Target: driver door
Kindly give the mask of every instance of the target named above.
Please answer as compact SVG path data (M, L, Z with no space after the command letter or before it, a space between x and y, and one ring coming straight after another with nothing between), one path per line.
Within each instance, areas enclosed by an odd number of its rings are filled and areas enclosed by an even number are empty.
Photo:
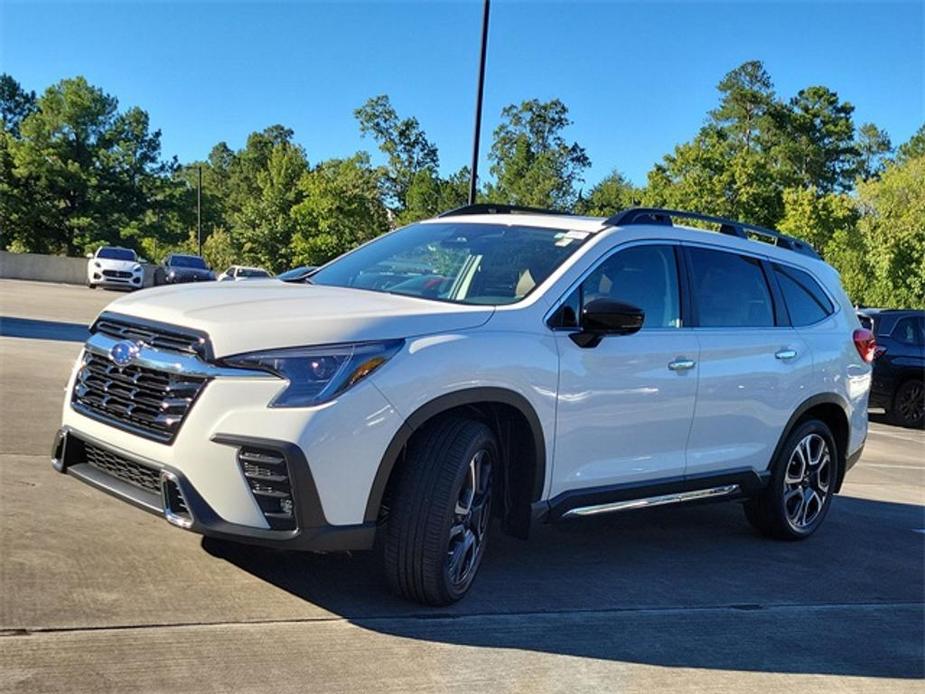
M684 476L685 452L692 421L698 381L699 344L692 330L683 326L679 282L679 249L671 243L638 244L616 250L590 272L552 319L562 324L554 326L560 361L557 412L557 434L552 495L571 490L637 483ZM633 334L606 336L594 347L581 347L573 340L582 306L600 297L635 305L646 312L642 329Z

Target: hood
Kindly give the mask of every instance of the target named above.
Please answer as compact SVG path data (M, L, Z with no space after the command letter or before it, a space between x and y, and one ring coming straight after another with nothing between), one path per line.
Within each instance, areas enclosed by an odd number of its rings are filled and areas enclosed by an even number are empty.
M210 276L213 272L207 269L173 266L169 266L166 271L169 273L172 272L179 276Z
M247 282L219 282L148 289L121 297L109 305L106 310L127 315L205 331L211 336L215 357L267 349L346 342L404 338L420 335L469 329L483 325L495 311L491 306L468 306L364 290L316 285L283 283L276 280L252 280Z

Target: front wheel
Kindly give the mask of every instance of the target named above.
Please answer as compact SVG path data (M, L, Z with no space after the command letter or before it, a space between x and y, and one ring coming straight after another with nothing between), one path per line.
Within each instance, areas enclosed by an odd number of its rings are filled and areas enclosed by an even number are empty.
M914 380L907 380L897 388L894 398L892 407L889 412L890 419L896 424L911 428L922 427L925 422L925 382Z
M745 502L745 514L750 523L765 535L786 540L799 540L808 537L816 531L822 523L830 507L838 473L838 456L831 432L824 422L814 419L803 422L789 435L772 465L770 484L761 494Z
M392 589L406 598L430 605L447 605L462 598L471 586L483 558L491 512L493 473L498 461L498 444L492 431L481 422L455 417L438 421L412 438L390 502L390 513L384 529L383 556L386 577Z

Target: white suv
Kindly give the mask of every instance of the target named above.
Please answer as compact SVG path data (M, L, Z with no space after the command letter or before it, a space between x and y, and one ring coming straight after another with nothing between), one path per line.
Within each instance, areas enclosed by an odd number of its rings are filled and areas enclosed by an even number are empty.
M159 288L120 298L98 317L72 375L52 455L54 466L190 530L218 538L304 550L380 549L388 582L401 594L427 604L447 604L464 596L480 566L491 516L510 534L526 537L530 524L692 500L743 499L747 519L764 534L785 539L806 538L819 527L865 441L873 339L860 325L835 271L802 242L767 229L702 215L658 209L630 209L608 219L579 217L506 206L476 205L391 232L331 262L302 282L259 281ZM709 221L720 233L673 225L684 218Z
M88 259L87 270L87 286L93 290L99 286L108 287L121 287L131 289L140 289L143 285L143 267L134 250L118 247L102 246L95 253L86 255Z

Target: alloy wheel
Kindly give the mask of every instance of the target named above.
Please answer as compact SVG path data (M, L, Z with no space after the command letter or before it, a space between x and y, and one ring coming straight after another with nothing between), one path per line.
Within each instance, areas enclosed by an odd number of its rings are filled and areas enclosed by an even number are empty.
M810 528L823 511L831 489L833 468L830 447L824 438L818 434L812 433L802 438L791 454L784 477L784 489L783 500L788 523L799 532L803 532Z
M897 408L904 422L911 424L921 422L925 413L925 384L916 382L904 387L897 404Z
M447 568L449 580L457 590L464 590L472 579L480 561L490 518L491 494L491 456L487 450L481 449L475 453L469 462L464 481L454 508L452 524L450 528L447 555Z

